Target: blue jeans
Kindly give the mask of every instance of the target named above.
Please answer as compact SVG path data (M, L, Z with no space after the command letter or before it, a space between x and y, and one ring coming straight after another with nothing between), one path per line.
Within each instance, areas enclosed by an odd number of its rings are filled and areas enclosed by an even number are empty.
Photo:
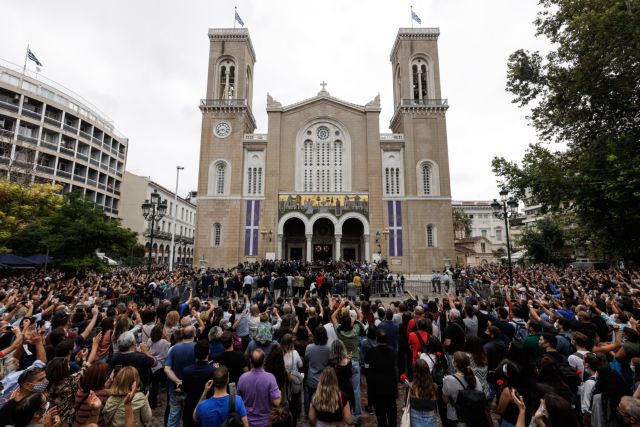
M304 392L304 407L306 416L308 417L310 408L310 403L314 393L315 393L316 389L315 388L311 388L309 387L305 384L303 388Z
M169 414L167 423L167 427L180 427L186 394L185 393L177 394L172 390L169 396Z
M410 419L411 427L435 427L439 426L438 421L439 416L437 411L421 411L410 408Z
M353 421L359 424L362 412L361 403L360 368L359 361L355 360L352 360L352 374L351 381L354 392L355 400L355 408L353 408Z

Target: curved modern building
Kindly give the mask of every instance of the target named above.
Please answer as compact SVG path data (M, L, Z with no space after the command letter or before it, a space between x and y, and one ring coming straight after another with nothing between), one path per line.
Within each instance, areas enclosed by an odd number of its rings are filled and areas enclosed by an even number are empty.
M50 182L62 185L64 193L80 189L86 198L93 201L112 216L118 216L121 185L125 170L128 140L114 128L112 120L79 96L62 86L39 75L23 74L20 66L0 60L0 177L6 177L19 182Z

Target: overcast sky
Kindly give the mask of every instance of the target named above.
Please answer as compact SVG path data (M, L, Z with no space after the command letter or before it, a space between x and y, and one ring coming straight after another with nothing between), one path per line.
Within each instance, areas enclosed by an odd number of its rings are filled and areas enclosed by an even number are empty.
M286 0L114 0L97 2L74 0L4 0L2 6L3 19L0 28L0 58L22 65L27 43L45 66L44 75L74 90L113 118L116 128L129 138L128 171L149 177L172 190L175 185L175 165L185 166L180 179L180 196L196 189L201 121L198 101L205 96L208 54L207 28L233 28L234 5L248 28L256 53L253 110L259 133L267 133L266 92L285 105L317 95L323 80L332 96L363 105L381 93L382 111L380 118L381 132L391 132L388 128L393 111L390 51L399 27L410 27L410 4L422 20L422 27L440 27L439 47L442 96L449 99L447 122L452 191L454 200L488 200L497 196L496 180L491 171L491 159L498 154L517 161L536 135L525 119L526 112L511 103L511 96L505 91L506 65L509 54L518 48L545 49L547 41L534 37L533 21L539 8L536 0L411 0L322 0L318 1Z

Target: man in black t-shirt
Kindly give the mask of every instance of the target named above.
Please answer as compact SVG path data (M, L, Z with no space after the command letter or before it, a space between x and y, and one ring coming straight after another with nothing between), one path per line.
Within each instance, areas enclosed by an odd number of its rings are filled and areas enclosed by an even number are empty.
M459 310L455 309L451 309L449 316L449 322L444 332L444 341L443 343L447 353L452 355L457 351L462 351L465 343L465 331L464 326L461 325L460 314Z
M233 347L233 338L230 332L226 331L221 335L220 342L226 350L214 360L222 366L226 366L229 372L229 382L237 383L239 378L243 373L248 371L245 358L243 353L239 351L235 351Z

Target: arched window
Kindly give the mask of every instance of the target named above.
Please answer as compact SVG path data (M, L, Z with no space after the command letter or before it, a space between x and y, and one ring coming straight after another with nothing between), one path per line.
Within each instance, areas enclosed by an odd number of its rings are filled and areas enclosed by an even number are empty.
M303 191L314 192L341 192L346 190L346 173L344 166L347 162L347 157L341 131L336 126L326 123L309 127L306 131L305 138L301 148L301 155L298 159L302 166L301 170L302 174L300 186Z
M231 99L235 98L236 70L234 61L230 59L225 59L220 62L218 76L219 76L218 85L218 93L220 99Z
M428 224L426 230L426 239L427 247L429 248L436 247L437 243L436 238L436 229L435 225L431 224Z
M440 196L439 172L438 165L433 160L427 159L421 159L416 165L417 191L419 196Z
M413 60L411 65L412 87L412 96L414 100L419 101L429 98L430 84L431 84L430 79L428 62L425 58L419 57Z
M247 150L245 153L245 169L246 177L244 185L244 194L251 196L256 196L263 195L263 187L264 155L264 151L252 150Z
M210 196L225 196L230 194L230 188L231 166L225 159L218 159L211 162L209 166L208 183L207 194Z
M387 151L383 153L383 180L384 194L388 196L398 196L403 194L403 184L402 157L401 152L396 150L397 151Z
M221 246L221 224L217 223L216 222L213 226L212 246L217 247Z
M223 195L224 193L225 179L226 169L226 165L222 163L219 163L216 167L216 195Z
M424 195L431 195L432 191L432 178L431 167L428 163L423 163L422 168L422 187Z

